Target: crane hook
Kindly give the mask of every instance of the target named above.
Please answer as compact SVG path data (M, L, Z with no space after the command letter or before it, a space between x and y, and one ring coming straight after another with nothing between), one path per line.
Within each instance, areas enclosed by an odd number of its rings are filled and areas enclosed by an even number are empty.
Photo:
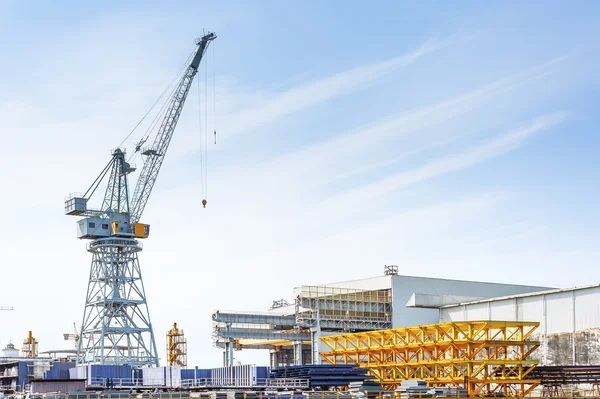
M203 199L202 202L203 207L206 208L207 200L205 199Z
M217 144L217 133L215 129L214 134L214 144Z

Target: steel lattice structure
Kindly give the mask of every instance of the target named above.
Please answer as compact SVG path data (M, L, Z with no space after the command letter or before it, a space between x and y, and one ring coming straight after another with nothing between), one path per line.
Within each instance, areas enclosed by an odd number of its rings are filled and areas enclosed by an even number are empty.
M358 364L368 369L386 389L394 389L404 380L417 379L426 380L430 386L467 386L470 396L499 393L506 396L523 397L539 385L539 381L528 377L538 362L529 358L541 343L529 339L540 323L527 322L476 321L472 322L454 322L331 336L325 336L320 338L329 350L321 353L322 359L331 364Z
M120 148L114 150L110 161L95 180L85 194L70 196L65 203L65 214L85 217L78 222L78 238L94 240L88 245L88 250L93 255L81 331L79 335L77 363L105 363L129 364L135 366L158 365L159 361L138 258L142 246L138 239L148 238L150 226L139 221L155 183L195 75L210 42L216 38L215 33L208 33L196 41L196 48L191 60L167 101L161 125L151 146L142 150L141 146L148 137L142 139L135 147L146 158L131 201L128 178L129 174L135 171L135 167L126 162L125 151ZM106 177L107 183L101 209L88 209L88 201Z
M157 364L157 353L137 254L142 248L140 243L133 239L121 238L103 238L92 242L87 248L93 255L82 327L84 339L79 340L79 362L89 362L101 360L105 363L130 364L134 366L152 364Z
M168 331L166 335L167 339L167 364L170 366L176 366L187 367L187 341L185 338L183 330L178 328L175 322L172 329Z

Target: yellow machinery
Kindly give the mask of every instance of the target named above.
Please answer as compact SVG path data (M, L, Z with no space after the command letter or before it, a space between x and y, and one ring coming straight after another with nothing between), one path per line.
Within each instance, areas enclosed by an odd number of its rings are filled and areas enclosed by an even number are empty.
M131 233L137 238L148 238L150 230L150 225L137 222L131 224ZM118 234L126 230L120 223L119 221L113 221L111 227L112 225L112 234Z
M38 356L38 341L33 337L32 332L33 331L29 331L28 334L27 338L23 341L23 346L21 352L22 352L22 356L28 358L33 358Z
M132 232L135 236L137 238L148 238L150 229L150 225L148 224L144 224L137 222L139 223L133 223L132 226Z
M429 386L466 386L469 396L500 395L512 397L524 397L539 385L539 381L527 377L539 362L529 357L539 347L540 343L529 339L540 324L532 322L474 321L470 322L454 322L321 337L320 339L329 350L320 354L325 362L332 364L357 364L369 369L385 389L394 389L404 380L426 380Z
M187 341L184 336L184 331L178 328L175 322L172 329L167 332L167 361L169 366L176 366L187 367Z

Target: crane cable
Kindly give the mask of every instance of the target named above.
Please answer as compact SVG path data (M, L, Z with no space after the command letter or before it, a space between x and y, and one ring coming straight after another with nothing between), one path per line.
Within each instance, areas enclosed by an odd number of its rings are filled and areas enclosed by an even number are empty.
M214 42L212 46L213 62L212 66L213 74L213 111L214 139L214 143L216 146L217 140L217 134L216 129L217 125L216 110L216 76L215 51L215 47Z
M130 137L142 123L146 118L152 111L161 100L169 89L180 77L182 72L189 63L194 53L193 51L192 51L175 76L172 80L163 91L157 99L150 108L119 145L120 148ZM142 139L140 142L145 141L143 138L145 136L146 140L150 133L147 129L146 135L142 136ZM173 91L172 89L171 95L166 99L169 99L172 95ZM158 114L159 115L161 114L162 108ZM135 151L136 154L139 151ZM168 102L166 100L165 104Z
M143 136L136 144L134 152L127 161L131 163L136 160L141 153L142 146L148 139L155 130L159 122L163 120L168 106L170 103L178 87L174 83L181 80L183 70L193 54L193 52L180 69L171 82L165 89L157 101L157 103L167 90L171 87L171 90L168 96L166 96L161 107L148 126Z
M200 181L202 201L203 206L206 207L206 199L204 191L204 174L203 172L204 168L202 138L202 119L201 100L200 79L197 79L197 85L198 107L198 122L200 142Z
M205 62L205 121L204 119L205 125L205 135L204 137L205 141L205 145L204 149L205 151L205 155L204 159L205 163L204 173L205 173L204 179L205 189L205 198L206 200L208 187L207 186L207 176L208 166L207 162L208 154L207 149L208 151L208 58Z

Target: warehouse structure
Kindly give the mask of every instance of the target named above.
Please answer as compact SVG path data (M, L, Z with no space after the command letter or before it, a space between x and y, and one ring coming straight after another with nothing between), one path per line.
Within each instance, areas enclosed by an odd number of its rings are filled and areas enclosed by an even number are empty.
M540 341L541 345L533 357L539 360L540 365L550 366L585 365L600 365L600 284L589 286L499 297L442 306L438 308L440 322L487 320L522 321L535 321L540 323L537 333L533 338Z
M214 327L213 340L215 345L224 351L224 366L233 365L233 350L268 349L271 354L271 368L321 362L320 352L325 349L319 338L324 335L385 329L415 325L437 323L439 319L439 305L471 301L502 296L544 291L550 288L542 287L418 277L399 275L397 266L386 266L384 276L320 285L304 285L294 289L294 300L288 301L283 300L275 301L268 312L238 311L229 312L217 311L212 316ZM406 307L409 301L425 297L431 300L423 306L418 300L413 307Z
M366 332L345 333L320 337L326 348L320 352L322 357L329 364L358 364L369 369L371 374L384 386L394 389L407 379L423 380L430 386L466 386L470 395L497 395L521 397L529 394L541 384L543 395L559 395L566 386L575 389L578 395L592 392L597 396L600 385L600 285L566 289L557 289L476 300L460 301L451 295L436 293L413 293L406 305L410 309L430 309L438 312L438 322L428 325L420 323L408 327Z

